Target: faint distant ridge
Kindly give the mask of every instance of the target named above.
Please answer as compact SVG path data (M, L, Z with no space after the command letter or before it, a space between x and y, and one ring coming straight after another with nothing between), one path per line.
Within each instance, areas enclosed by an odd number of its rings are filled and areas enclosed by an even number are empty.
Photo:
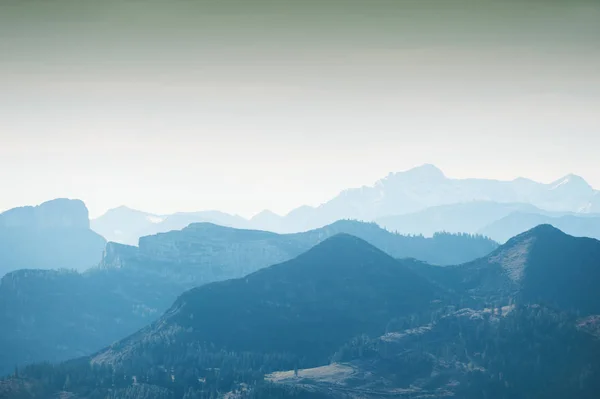
M417 212L436 206L483 201L500 203L527 204L545 211L564 212L590 212L598 201L598 193L583 178L573 175L568 175L550 184L538 183L528 179L521 178L510 181L504 181L484 179L450 179L437 167L428 164L403 172L391 173L371 186L345 190L333 199L315 208L302 207L302 221L295 217L287 228L301 230L313 225L323 225L342 218L354 218L362 220L376 220L380 218ZM293 210L286 218L297 212Z
M91 221L92 229L110 241L131 245L138 245L139 237L175 230L180 230L193 223L204 222L209 222L232 227L246 227L248 221L239 216L231 215L218 211L180 212L168 215L158 215L137 210L124 206L108 210L104 215Z
M440 290L396 260L363 240L347 234L336 234L291 260L261 270L242 278L205 285L186 292L177 299L171 309L155 324L93 356L92 363L117 365L132 358L144 342L156 342L156 347L163 349L165 336L192 346L205 342L217 348L271 354L286 353L308 365L327 361L329 355L347 340L361 333L383 333L387 322L394 317L429 308L432 302L442 294Z
M370 186L346 189L332 199L317 207L301 206L282 216L266 210L248 220L238 216L216 211L195 212L170 215L155 215L125 208L117 208L92 221L92 228L110 241L136 245L139 237L183 228L192 223L209 222L231 227L265 230L281 233L293 233L306 231L322 227L343 219L375 221L388 228L407 234L421 234L430 235L439 231L477 233L490 224L516 211L545 214L552 213L565 213L588 214L600 211L600 194L589 185L582 177L570 174L548 184L540 183L524 178L507 181L484 179L455 179L448 177L435 165L427 164L403 172L391 173Z
M0 276L10 271L24 268L31 269L57 269L64 268L81 270L97 266L101 259L106 242L101 236L91 230L88 215L88 211L84 203L80 200L56 199L37 206L30 206L12 209L0 214Z

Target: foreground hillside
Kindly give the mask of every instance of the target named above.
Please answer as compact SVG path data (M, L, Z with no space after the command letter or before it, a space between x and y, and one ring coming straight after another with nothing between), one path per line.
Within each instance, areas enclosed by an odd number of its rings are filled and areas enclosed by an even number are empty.
M349 233L362 237L384 251L396 257L413 257L450 263L455 259L472 259L485 255L496 248L496 243L481 237L442 234L433 238L407 237L388 232L373 224L348 221L342 221L324 228L300 234L282 235L268 232L233 229L206 223L193 225L183 230L142 238L139 248L109 243L101 267L86 272L23 270L10 273L0 280L0 345L0 375L11 372L14 366L44 360L57 361L89 354L144 327L162 315L184 291L211 282L241 277L268 266L290 260L337 233Z
M378 337L355 340L344 346L334 357L334 362L317 368L285 371L267 374L265 383L247 396L253 398L411 398L455 398L468 399L491 398L595 398L600 387L600 340L580 328L581 321L572 316L537 306L519 306L500 309L486 309L477 311L468 309L452 312L430 323L403 331L393 332Z
M445 293L398 261L362 240L348 235L336 235L291 261L264 269L241 279L210 284L186 292L161 319L134 335L87 359L64 364L75 394L84 396L93 393L77 376L113 369L160 388L160 381L172 373L176 381L186 382L175 389L181 395L193 379L199 387L204 384L223 384L223 388L232 388L235 381L253 382L266 371L275 371L282 368L309 367L327 362L332 354L347 341L361 334L384 334L391 320L400 320L413 314L427 314L441 307ZM22 373L45 373L45 366L33 366ZM58 388L51 383L39 389L50 390ZM106 393L111 384L100 387L100 392Z
M205 285L184 293L158 321L94 355L58 365L31 365L0 384L7 397L50 397L54 395L76 398L385 398L596 398L600 385L600 319L596 287L600 284L600 241L569 236L549 226L540 226L513 239L484 258L458 266L438 267L411 260L398 261L362 240L348 235L334 236L294 259L259 271L244 278Z

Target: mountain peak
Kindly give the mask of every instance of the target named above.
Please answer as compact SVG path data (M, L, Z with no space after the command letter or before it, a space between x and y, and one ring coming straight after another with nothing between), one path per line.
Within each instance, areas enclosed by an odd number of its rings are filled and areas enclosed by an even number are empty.
M442 173L441 169L436 166L436 165L429 163L424 163L409 170L422 170L433 171L438 173Z
M593 189L589 183L582 177L574 174L569 174L565 176L550 184L552 190L560 188L568 187L573 188L573 187L581 189L586 190L592 191Z
M317 244L306 252L300 254L297 258L273 267L292 268L300 264L303 265L297 270L301 274L320 271L327 269L331 270L340 269L336 272L349 272L349 269L356 270L363 267L367 263L370 265L378 267L386 267L386 265L395 264L396 260L387 254L361 238L345 233L338 233ZM258 273L266 272L269 268L259 271Z
M253 216L250 220L253 221L267 219L269 220L274 219L279 219L282 217L281 216L272 211L266 209L262 211Z
M432 180L436 181L445 179L446 177L442 171L434 165L430 164L425 164L402 172L390 173L386 178L379 182L380 184L385 181L396 180L408 180L410 181L415 179L420 181L425 180L431 181Z
M508 244L512 241L520 241L524 239L535 238L543 238L551 236L567 236L564 232L550 224L541 224L513 238L506 243Z
M496 252L503 253L507 251L511 251L515 248L520 248L521 255L527 255L525 249L529 250L532 243L540 241L544 242L548 241L552 241L557 238L564 237L568 237L565 233L550 224L541 224L512 238L499 248Z
M600 301L596 295L600 277L598 262L600 258L600 241L583 237L573 237L548 224L542 224L511 239L485 258L457 267L463 269L461 277L463 288L481 297L506 300L510 297L515 303L528 304L545 304L564 311L577 311L583 314L598 314L600 310Z
M344 233L338 233L318 244L307 252L323 250L337 249L342 246L348 246L352 251L365 249L374 250L380 252L385 255L384 253L366 241L350 234ZM353 222L358 224L359 222ZM347 222L354 223L351 221Z
M424 164L411 169L410 169L402 173L422 176L435 177L445 177L444 173L439 168L432 164Z

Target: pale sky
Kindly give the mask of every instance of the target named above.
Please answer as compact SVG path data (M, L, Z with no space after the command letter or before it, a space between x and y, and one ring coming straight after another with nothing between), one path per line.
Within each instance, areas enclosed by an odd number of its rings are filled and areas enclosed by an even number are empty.
M346 188L372 184L390 172L401 171L425 163L434 163L449 176L508 179L523 176L547 183L571 172L582 176L600 189L600 2L539 0L505 1L383 1L184 1L2 0L0 10L0 210L60 197L81 198L94 217L119 204L158 213L214 209L249 216L266 208L282 214L302 204L318 205Z

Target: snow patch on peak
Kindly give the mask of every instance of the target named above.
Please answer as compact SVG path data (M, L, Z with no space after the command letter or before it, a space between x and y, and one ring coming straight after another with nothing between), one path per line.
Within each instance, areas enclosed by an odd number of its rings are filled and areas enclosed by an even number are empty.
M570 183L572 177L568 176L555 183L553 183L552 188L551 186L550 190L556 190L556 189L569 183Z
M592 190L592 188L587 181L583 178L577 175L570 174L552 183L550 190L555 190L561 187L568 185L575 186L581 189Z
M161 217L153 215L147 215L146 218L148 221L154 224L158 224L163 222L165 219Z

